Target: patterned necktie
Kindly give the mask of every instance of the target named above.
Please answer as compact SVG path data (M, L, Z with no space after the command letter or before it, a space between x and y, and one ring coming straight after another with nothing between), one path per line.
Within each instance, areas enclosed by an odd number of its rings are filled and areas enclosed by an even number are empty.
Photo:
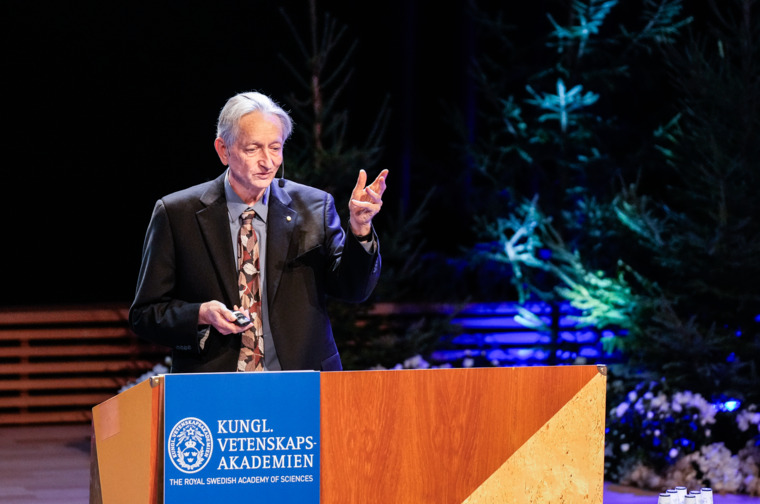
M252 221L256 212L252 210L246 210L241 216L243 221L238 238L238 261L239 273L238 282L241 309L248 309L254 326L242 334L242 338L237 371L262 371L264 363L264 346L263 329L261 317L261 301L259 267L259 250L257 237L252 227Z

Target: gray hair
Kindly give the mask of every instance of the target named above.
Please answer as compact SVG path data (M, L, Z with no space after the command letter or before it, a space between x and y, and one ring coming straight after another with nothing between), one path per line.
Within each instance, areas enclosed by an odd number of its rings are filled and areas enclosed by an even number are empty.
M282 126L283 142L288 139L292 131L293 123L288 113L269 97L258 92L245 92L236 95L229 99L220 112L217 125L217 137L221 137L227 146L234 144L238 133L239 122L243 116L256 111L276 116L280 121Z

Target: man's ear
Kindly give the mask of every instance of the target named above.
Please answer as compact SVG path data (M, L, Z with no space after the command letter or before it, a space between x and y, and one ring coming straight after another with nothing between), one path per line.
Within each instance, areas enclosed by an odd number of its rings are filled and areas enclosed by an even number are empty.
M217 137L214 142L214 147L223 165L227 166L229 165L227 147L224 141L221 137Z

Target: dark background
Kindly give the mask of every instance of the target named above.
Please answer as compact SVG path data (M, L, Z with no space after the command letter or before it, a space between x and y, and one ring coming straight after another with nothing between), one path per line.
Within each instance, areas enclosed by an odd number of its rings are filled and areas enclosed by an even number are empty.
M4 2L5 162L2 187L5 198L2 304L28 305L131 300L138 270L143 237L155 200L165 194L215 177L223 169L213 149L216 117L227 98L238 92L257 89L282 102L288 92L297 91L291 74L280 61L281 54L297 65L304 61L279 10L283 9L307 38L308 1L265 2L224 0L220 1L54 2ZM416 158L423 165L432 165L453 155L440 147L440 138L453 134L440 121L440 105L461 100L464 58L463 54L462 1L433 12L423 4L398 0L387 2L319 2L320 17L327 11L347 28L345 48L355 38L359 44L353 63L356 73L344 101L357 132L365 131L387 94L391 96L392 118L382 165L392 172L386 205L398 205L393 196L400 193L398 170L402 156ZM415 138L401 138L402 128Z
M299 65L304 61L280 12L282 7L307 38L308 1L246 1L28 2L14 0L3 4L4 135L3 204L4 239L1 305L32 305L130 301L134 291L144 234L154 203L161 195L216 177L223 169L213 149L216 117L227 98L238 92L257 89L283 102L287 93L298 90L280 55ZM359 2L319 1L320 18L326 11L347 27L346 40L360 42L353 63L356 73L342 104L351 111L352 130L363 135L387 94L392 112L381 168L391 169L385 209L418 201L431 185L441 186L465 165L453 145L455 135L446 110L465 110L473 99L467 73L469 59L477 52L464 0L441 2L405 0ZM503 5L509 19L522 31L546 30L548 0L522 5ZM443 207L452 193L439 192L437 206ZM429 226L432 233L441 223L433 215Z

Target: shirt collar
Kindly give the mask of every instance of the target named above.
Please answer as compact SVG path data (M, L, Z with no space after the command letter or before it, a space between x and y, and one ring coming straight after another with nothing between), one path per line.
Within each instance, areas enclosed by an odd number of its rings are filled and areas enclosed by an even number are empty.
M231 222L238 222L240 217L244 211L250 208L237 194L232 188L229 179L229 168L224 179L224 187L228 210L229 215ZM256 213L256 217L266 223L268 212L268 204L270 189L268 186L262 198L254 204L253 209Z

